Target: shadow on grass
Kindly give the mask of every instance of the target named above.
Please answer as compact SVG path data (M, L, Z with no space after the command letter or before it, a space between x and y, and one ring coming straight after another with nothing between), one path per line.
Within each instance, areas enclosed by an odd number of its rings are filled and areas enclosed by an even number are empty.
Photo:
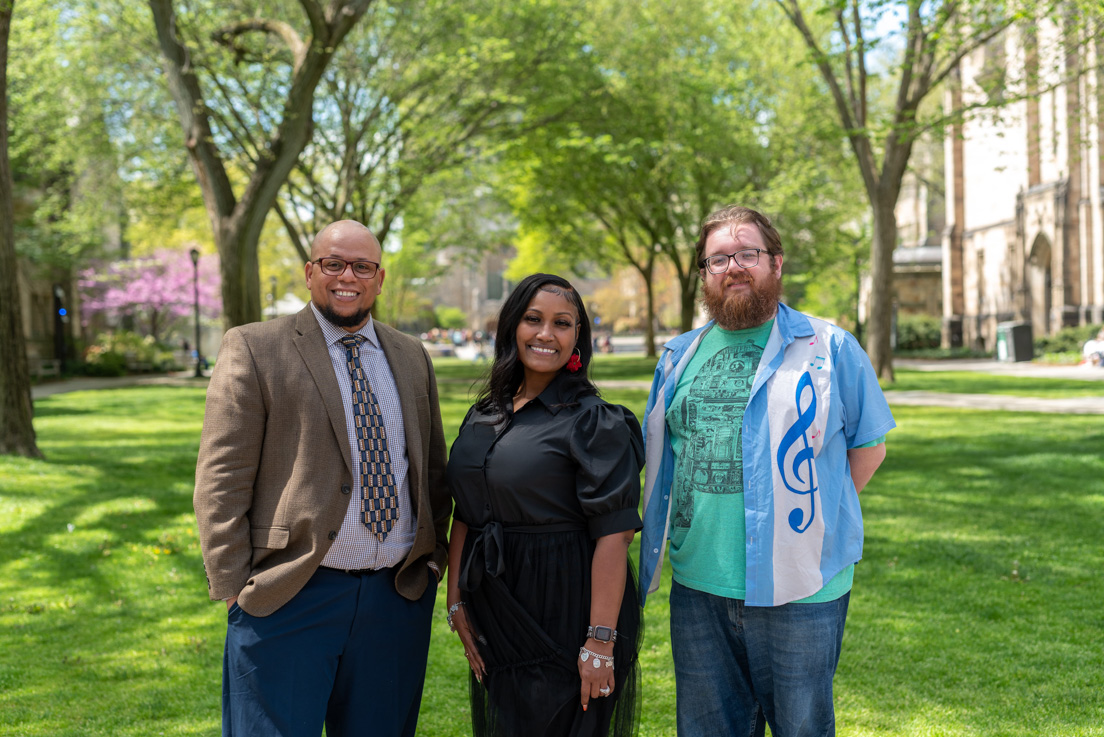
M868 734L1098 734L1099 710L1091 706L1104 683L1103 591L1096 584L1104 559L1099 522L1104 505L1104 439L1098 418L1053 415L904 408L895 411L900 428L889 435L887 461L862 496L866 534L864 559L856 569L855 587L837 684L841 723Z
M51 405L42 405L36 404L35 409L35 418L38 419L49 417L63 417L67 416L74 417L94 414L95 410L91 408L85 408L61 405L55 404Z
M59 395L38 402L35 422L46 461L20 464L5 484L0 500L10 513L0 525L0 620L4 633L0 650L0 701L5 719L20 735L152 734L169 727L174 734L210 733L217 710L218 692L210 682L218 673L222 634L213 627L192 513L192 481L203 409L201 389L138 388ZM201 683L202 693L183 696L178 689ZM93 684L108 684L110 708L104 707L104 692ZM205 703L202 716L194 713L197 703Z

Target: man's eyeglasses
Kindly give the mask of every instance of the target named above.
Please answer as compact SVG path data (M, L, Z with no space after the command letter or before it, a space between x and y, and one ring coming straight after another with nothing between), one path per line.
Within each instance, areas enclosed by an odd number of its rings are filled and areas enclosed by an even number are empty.
M319 265L323 274L331 276L339 276L344 273L347 267L351 265L354 276L361 279L370 279L375 276L379 267L379 263L368 261L348 261L333 257L315 259L313 262Z
M700 260L698 264L700 268L705 268L711 273L717 275L725 273L729 267L729 259L734 260L739 268L748 269L757 265L760 253L765 252L765 249L746 249L730 254L716 254Z

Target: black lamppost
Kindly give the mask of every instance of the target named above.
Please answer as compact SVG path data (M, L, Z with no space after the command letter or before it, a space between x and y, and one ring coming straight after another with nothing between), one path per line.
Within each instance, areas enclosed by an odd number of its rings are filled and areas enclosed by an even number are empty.
M195 378L203 378L201 366L200 343L199 297L198 290L198 263L200 254L197 248L192 248L189 253L193 264L194 273L193 276L194 300L195 334Z

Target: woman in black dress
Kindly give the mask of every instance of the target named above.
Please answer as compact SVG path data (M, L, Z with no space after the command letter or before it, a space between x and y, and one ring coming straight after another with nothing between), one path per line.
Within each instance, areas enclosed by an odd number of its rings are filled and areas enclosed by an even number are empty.
M643 448L639 424L628 409L603 402L586 374L592 351L588 317L579 294L561 277L537 273L521 282L502 307L489 380L471 409L450 452L447 477L456 505L450 543L448 595L450 625L458 632L470 664L473 732L477 737L502 736L547 737L629 735L635 731L639 677L637 662L642 616L627 548L641 523L637 508Z

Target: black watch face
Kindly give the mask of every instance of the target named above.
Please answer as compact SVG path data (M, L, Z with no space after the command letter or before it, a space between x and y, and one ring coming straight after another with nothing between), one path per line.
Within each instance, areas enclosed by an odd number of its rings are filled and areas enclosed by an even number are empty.
M612 637L612 629L605 626L598 626L594 628L594 634L593 636L595 640L603 642L609 642Z

